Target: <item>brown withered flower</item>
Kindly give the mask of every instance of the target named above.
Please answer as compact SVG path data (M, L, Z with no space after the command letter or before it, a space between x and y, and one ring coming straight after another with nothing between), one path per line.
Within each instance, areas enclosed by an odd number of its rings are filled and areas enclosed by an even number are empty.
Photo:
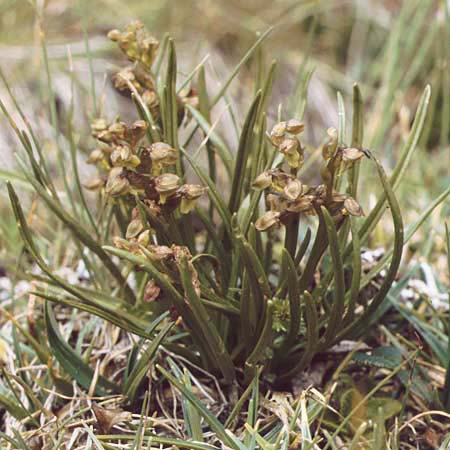
M161 291L160 287L157 284L154 279L150 279L146 285L143 298L144 303L150 303L156 300L157 300L160 295Z

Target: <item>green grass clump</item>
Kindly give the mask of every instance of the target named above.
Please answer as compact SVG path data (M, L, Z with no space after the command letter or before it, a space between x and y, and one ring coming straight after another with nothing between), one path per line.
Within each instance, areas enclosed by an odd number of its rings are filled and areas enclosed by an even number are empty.
M401 181L407 162L423 126L430 88L426 89L407 145L390 181L374 155L362 148L363 108L359 89L355 85L352 143L347 147L336 129L330 129L322 148L323 165L319 178L304 168L305 145L296 137L306 126L295 118L275 124L267 140L264 108L270 95L273 70L251 104L241 130L237 152L233 155L208 122L210 108L221 96L211 100L206 91L202 69L197 76L197 100L177 95L175 46L169 38L158 55L158 42L138 23L133 23L123 32L116 30L109 33L133 64L114 76L117 88L132 95L142 119L129 125L117 119L111 123L99 118L92 123L92 134L99 144L87 160L99 167L99 176L91 184L109 212L97 224L84 201L80 213L90 221L84 224L66 209L45 169L45 160L36 160L28 134L18 134L26 149L33 173L26 171L27 179L47 206L71 231L79 248L87 248L97 259L91 273L93 285L102 285L102 290L84 289L63 281L47 266L35 244L13 186L8 184L12 206L27 248L45 274L35 294L42 298L89 311L131 332L148 337L148 326L162 313L170 311L178 319L170 347L229 384L239 378L249 383L260 366L270 381L282 384L306 368L316 353L323 352L344 339L357 339L366 332L396 278L404 242L403 225L399 206L392 188ZM387 205L391 213L395 232L392 248L369 274L362 273L360 253ZM383 193L366 218L357 200L359 164L372 164L379 177ZM179 142L179 129L187 121L194 122L194 131L206 135L199 149ZM364 289L387 265L387 270L373 296L366 296ZM222 191L216 184L218 165L229 176ZM202 184L185 184L187 167L191 168ZM201 151L207 154L208 170L198 162ZM203 207L196 204L207 192L210 206ZM316 186L305 186L301 177L319 180ZM159 75L165 50L167 55L165 76ZM114 228L114 248L102 236L109 236ZM114 261L112 255L119 256L122 262Z

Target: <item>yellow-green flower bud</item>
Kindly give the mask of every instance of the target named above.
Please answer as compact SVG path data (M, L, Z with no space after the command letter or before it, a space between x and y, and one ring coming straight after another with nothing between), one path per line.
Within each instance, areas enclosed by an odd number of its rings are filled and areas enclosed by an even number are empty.
M94 191L99 189L103 187L105 185L105 181L103 178L97 177L92 179L82 185L86 188L86 189Z
M328 138L326 142L322 147L322 153L323 159L327 160L331 158L334 154L336 150L338 142L338 133L336 129L332 127L330 127L327 131Z
M141 245L145 247L147 247L150 242L150 229L149 231L148 229L142 232L141 232L137 240L137 242Z
M108 125L105 119L100 118L92 121L91 126L92 133L94 134L107 129Z

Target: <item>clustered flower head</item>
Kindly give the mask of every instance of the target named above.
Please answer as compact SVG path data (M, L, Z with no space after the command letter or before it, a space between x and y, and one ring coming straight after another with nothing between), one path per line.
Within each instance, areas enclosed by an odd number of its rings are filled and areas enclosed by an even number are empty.
M324 164L321 173L323 183L316 186L309 186L301 182L294 174L303 163L303 149L298 139L289 135L301 133L304 129L304 125L295 119L279 123L274 126L270 134L270 139L272 143L284 156L287 163L291 169L289 173L280 168L268 170L257 176L253 183L254 189L261 189L266 191L266 203L269 209L265 214L256 221L255 227L262 232L274 226L287 223L290 218L298 214L316 215L321 206L325 206L334 218L341 218L347 215L360 216L364 215L362 209L355 199L348 195L337 192L334 188L334 184L336 175L347 169L364 156L364 151L354 148L338 147L337 131L331 127L327 132L328 137L322 147L322 153Z
M151 36L140 21L134 21L126 27L124 31L120 31L116 29L109 32L108 36L112 41L117 42L118 46L127 57L133 64L119 71L114 77L115 86L120 92L138 93L156 119L159 115L159 108L160 104L153 79L151 75L151 67L156 57L159 46L159 41Z
M119 47L128 58L131 61L140 63L149 70L155 58L159 47L159 42L152 36L148 32L141 21L133 21L122 32L116 29L112 30L108 33L108 38L118 43Z
M115 87L120 91L129 94L138 94L142 100L149 109L155 121L159 119L160 115L160 102L152 75L151 69L157 55L159 47L159 41L148 33L141 21L134 21L126 27L124 31L114 29L109 32L108 36L112 41L117 42L118 46L126 56L133 64L121 70L115 74L113 78ZM198 107L198 97L196 91L190 87L182 90L177 97L177 101L179 114L180 123L184 117L184 105L189 104L195 107Z
M107 194L113 197L119 197L131 194L138 195L144 200L152 202L152 207L166 206L169 211L179 207L181 213L187 214L195 207L196 201L205 192L205 188L199 185L191 184L182 184L180 179L173 171L179 156L178 151L164 142L156 142L150 145L140 144L148 127L147 123L141 120L135 121L130 127L120 120L109 124L103 118L92 122L92 135L98 140L99 146L92 151L88 159L88 163L94 164L108 172L105 189ZM91 183L93 187L98 188L102 184L97 182Z

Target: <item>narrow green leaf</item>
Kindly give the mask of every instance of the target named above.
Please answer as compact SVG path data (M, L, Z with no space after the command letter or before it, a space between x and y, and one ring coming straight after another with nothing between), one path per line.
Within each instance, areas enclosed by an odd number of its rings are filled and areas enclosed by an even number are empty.
M298 278L295 264L291 256L287 250L283 249L282 253L283 265L286 271L286 275L289 297L290 315L289 328L288 333L280 350L280 354L284 355L291 347L296 340L300 329L301 314L300 293L298 283Z
M154 338L137 363L127 378L122 390L123 394L127 396L132 403L136 397L137 390L143 379L148 371L150 363L154 361L161 344L164 339L174 326L174 322L172 322L165 325Z
M389 181L393 191L397 189L402 180L422 132L426 117L431 93L431 89L429 84L425 89L420 100L417 112L408 139L401 152L399 160ZM384 211L384 206L387 199L386 192L380 198L377 203L368 216L361 227L360 232L360 238L362 245L366 242L368 237L379 221ZM346 248L345 258L347 257L351 250Z
M213 151L217 151L217 154L220 158L224 165L228 175L231 175L233 166L233 156L230 150L227 145L217 132L212 126L207 118L198 110L190 105L186 105L186 108L201 128L205 134L214 146ZM210 178L213 179L211 176L210 174Z
M12 416L18 420L22 420L26 418L30 415L28 411L22 408L17 402L17 400L14 400L4 395L0 394L0 405L9 412Z
M273 311L274 307L272 302L270 299L267 303L267 312L265 315L263 327L258 340L251 354L247 358L245 362L244 377L247 382L254 378L257 373L257 365L267 358L266 353L271 344L272 338Z
M343 318L345 306L345 288L344 271L341 252L339 246L339 242L336 228L334 220L328 211L325 207L321 207L321 212L325 221L328 240L335 281L333 300L325 333L323 338L325 346L334 339L337 331L341 326Z
M79 222L63 209L61 205L56 201L52 197L41 185L31 178L27 176L28 179L40 196L44 201L52 212L64 223L75 236L80 241L88 248L99 257L102 262L118 282L120 288L124 287L127 302L135 303L135 297L134 293L124 278L121 272L108 255L104 251L99 243L92 237L90 232L83 227ZM16 217L17 221L21 216L22 228L27 225L23 213L19 214L19 208L21 211L20 203L12 185L8 183L8 190L10 198L14 211L17 212ZM31 235L29 241L32 242Z
M248 60L252 56L254 52L258 47L267 37L273 29L273 27L271 27L263 33L258 39L255 43L246 53L239 63L238 63L229 77L222 86L219 91L211 101L211 107L217 104L219 100L223 97L229 86L233 80L239 72L241 68Z
M357 301L359 294L362 269L361 264L361 249L358 232L356 226L356 221L354 217L350 216L349 219L352 237L352 278L350 290L350 298L347 313L344 319L344 324L352 322L354 318Z
M392 188L386 176L383 168L376 158L372 157L377 169L378 175L383 186L384 192L391 211L394 228L394 241L393 252L389 268L385 277L376 295L360 317L345 329L342 333L338 334L337 341L349 336L356 337L365 331L367 322L376 311L381 304L396 278L397 272L400 265L404 240L403 222L399 205Z
M250 107L243 125L238 147L231 186L231 191L228 206L228 208L231 214L237 212L241 201L246 192L243 192L242 188L245 183L244 177L246 170L246 166L253 136L253 129L257 118L257 114L261 99L261 92L258 92Z
M362 148L363 144L364 130L363 114L364 104L359 86L355 83L353 86L353 105L352 128L352 132L351 147L356 148ZM353 198L357 197L360 162L357 162L351 166L348 173L349 183L349 193Z
M44 307L45 320L47 336L50 346L55 357L65 372L73 378L81 386L86 389L90 388L92 380L94 376L94 370L84 362L80 356L64 341L60 333L52 309L46 301ZM99 374L95 390L96 395L106 395L111 392L117 393L119 390L116 384L111 382Z
M312 296L308 291L304 291L302 298L302 302L305 307L305 316L306 340L303 353L297 364L288 370L277 379L282 383L290 379L294 375L302 372L308 365L311 361L316 351L319 338L319 330L318 315L315 302Z
M446 370L444 387L442 393L442 402L447 412L450 412L450 334L447 337L448 342L447 349L447 365ZM445 226L446 236L447 258L448 270L450 275L450 235L448 225L446 222ZM449 289L449 300L450 298L450 287ZM450 329L448 326L447 329Z
M234 369L234 365L222 339L217 330L214 324L211 320L205 308L196 292L192 283L191 273L185 258L180 261L180 268L181 279L186 297L196 319L197 325L202 332L213 356L214 360L221 371L227 383L231 382L235 378Z

